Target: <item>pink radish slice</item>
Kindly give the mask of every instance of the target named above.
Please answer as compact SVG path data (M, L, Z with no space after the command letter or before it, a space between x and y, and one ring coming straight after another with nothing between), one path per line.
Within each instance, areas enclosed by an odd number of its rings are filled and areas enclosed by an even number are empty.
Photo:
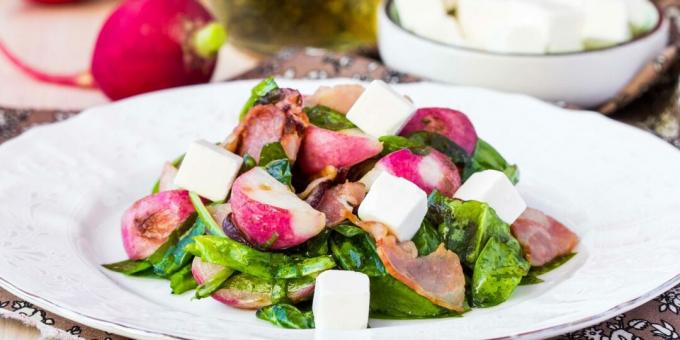
M370 171L361 181L370 186L374 177L381 171L386 171L395 176L404 178L415 184L429 194L436 189L445 195L451 197L461 185L461 179L457 168L448 157L436 150L429 148L427 155L420 155L414 153L408 149L404 149L393 152L380 159L373 170Z
M324 228L325 222L324 214L314 209L307 203L299 198L285 185L279 182L260 167L255 167L237 178L232 187L230 203L233 211L233 221L248 239L252 243L258 246L264 246L273 239L277 240L271 245L271 249L283 249L298 245L316 235Z
M165 242L170 233L178 227L194 212L194 208L189 198L187 190L171 190L157 193L143 198L137 201L129 208L125 212L122 218L122 232L123 244L129 258L135 260L148 257Z
M477 141L477 135L474 126L466 115L462 112L446 108L419 108L402 129L399 135L407 136L414 132L423 131L435 132L445 136L465 150L469 155L473 155Z
M233 211L233 221L250 242L258 246L264 245L275 236L276 242L272 245L272 249L282 249L302 243L317 234L323 228L324 216L299 198L286 186L277 181L261 168L254 168L237 179L232 188L231 204Z
M249 309L255 309L272 304L271 293L271 283L265 280L256 278L243 274L236 273L225 282L225 287L220 289L210 296L220 302L236 308ZM314 288L314 278L302 278L289 281L288 286L287 297L293 304L307 299L313 294ZM192 273L196 281L200 284L208 280L223 268L222 266L202 261L199 257L195 257L192 263Z
M357 129L352 129L336 131L329 130L310 125L305 131L305 135L303 139L298 160L301 170L307 174L312 175L317 173L327 166L332 166L338 169L345 169L359 163L380 153L382 149L382 144L377 140L364 134Z

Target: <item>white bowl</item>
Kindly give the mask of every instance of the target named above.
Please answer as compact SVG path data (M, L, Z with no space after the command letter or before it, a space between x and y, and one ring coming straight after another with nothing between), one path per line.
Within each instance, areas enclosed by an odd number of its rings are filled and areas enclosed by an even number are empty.
M642 67L661 53L667 44L669 36L669 24L661 10L660 22L653 31L632 41L605 49L573 53L546 55L508 54L490 52L443 44L417 35L399 26L389 18L388 11L391 1L385 1L383 6L378 12L378 44L381 56L386 65L395 70L453 84L484 87L509 92L523 93L549 101L562 101L584 107L594 107L613 97L628 84Z

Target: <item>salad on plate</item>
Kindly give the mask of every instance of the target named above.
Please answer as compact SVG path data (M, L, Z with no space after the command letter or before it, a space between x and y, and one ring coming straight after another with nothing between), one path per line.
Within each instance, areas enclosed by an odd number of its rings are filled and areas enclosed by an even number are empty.
M411 100L377 79L366 86L354 84L322 87L309 96L289 88L281 88L269 77L255 86L240 113L240 124L220 144L201 140L191 143L183 155L165 164L151 194L136 201L123 213L121 231L127 260L103 265L110 270L133 276L152 277L169 280L172 295L193 291L194 299L212 298L232 308L256 310L257 317L280 327L353 330L368 327L368 318L417 319L461 316L471 309L498 305L507 300L519 285L542 283L539 276L571 259L579 237L560 222L538 210L528 207L515 187L520 178L518 167L505 160L494 147L477 136L474 126L463 112L441 107L415 108Z

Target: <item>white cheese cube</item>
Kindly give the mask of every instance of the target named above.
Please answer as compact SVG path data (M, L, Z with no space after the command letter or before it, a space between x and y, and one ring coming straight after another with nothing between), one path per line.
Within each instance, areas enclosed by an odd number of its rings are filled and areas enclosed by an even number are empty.
M509 26L509 19L513 6L513 2L508 0L459 0L456 14L464 37L469 45L482 49L487 49L487 47L505 27Z
M584 6L585 16L585 20L583 32L583 38L586 45L592 48L604 47L621 43L629 40L631 35L628 18L628 9L626 3L622 0L591 0L585 2Z
M418 230L427 212L427 194L421 189L410 181L390 174L386 171L382 171L371 185L370 189L358 209L358 216L365 221L376 221L387 225L399 241L406 241L411 239Z
M532 17L543 22L547 31L547 51L550 53L558 53L573 52L583 50L583 40L582 35L585 19L585 13L581 8L556 2L541 0L523 0L534 9L527 10L527 17Z
M359 272L336 270L328 270L323 272L316 278L312 309L314 317L315 328L321 330L352 330L363 329L367 327L369 313L370 291L370 283L367 275Z
M373 80L366 88L350 109L346 116L349 120L366 133L376 138L387 135L393 135L397 133L415 110L412 103L381 80Z
M403 27L414 32L420 28L428 25L433 19L445 16L446 12L444 4L441 0L395 0L395 5L398 12L400 24Z
M486 170L472 174L454 194L454 198L466 201L472 200L487 203L490 207L494 209L499 218L508 224L512 224L525 210L527 206L517 190L504 173L494 170Z
M440 17L432 18L427 24L413 29L414 33L426 38L442 43L456 45L465 45L459 25L455 18L448 16L442 16Z
M648 0L625 0L626 3L629 20L634 34L641 34L652 30L657 24L659 20L659 12L653 3Z
M226 150L219 146L204 140L200 140L194 142L190 145L177 174L174 181L175 185L183 189L196 192L199 195L213 201L219 201L225 199L235 178L242 164L243 160L241 157Z
M532 23L514 23L498 31L483 47L486 50L498 52L511 53L538 54L543 54L547 51L548 41L548 34L546 29L541 25L540 20Z

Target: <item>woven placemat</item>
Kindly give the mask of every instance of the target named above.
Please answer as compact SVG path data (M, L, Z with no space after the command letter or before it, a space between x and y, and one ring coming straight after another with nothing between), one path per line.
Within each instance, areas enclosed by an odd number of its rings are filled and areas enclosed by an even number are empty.
M388 70L376 60L361 56L331 53L322 50L309 49L285 51L235 79L261 78L270 75L287 78L320 79L338 77L347 77L363 80L382 79L388 82L411 82L419 79L401 73ZM621 110L617 108L633 99L630 95L614 103L615 112L610 112L614 118L647 130L680 148L680 118L678 102L678 77L680 66L667 60L657 60L658 66L649 68L655 73L641 81L638 86L648 87L648 91ZM564 339L611 340L618 339L680 339L680 285L638 308L597 325L558 337ZM46 311L16 297L0 288L0 307L9 313L0 313L0 317L16 318L28 324L37 325L45 337L56 338L81 337L87 339L121 339L125 338L88 327ZM77 112L0 108L0 144L34 126L46 124L69 118Z

